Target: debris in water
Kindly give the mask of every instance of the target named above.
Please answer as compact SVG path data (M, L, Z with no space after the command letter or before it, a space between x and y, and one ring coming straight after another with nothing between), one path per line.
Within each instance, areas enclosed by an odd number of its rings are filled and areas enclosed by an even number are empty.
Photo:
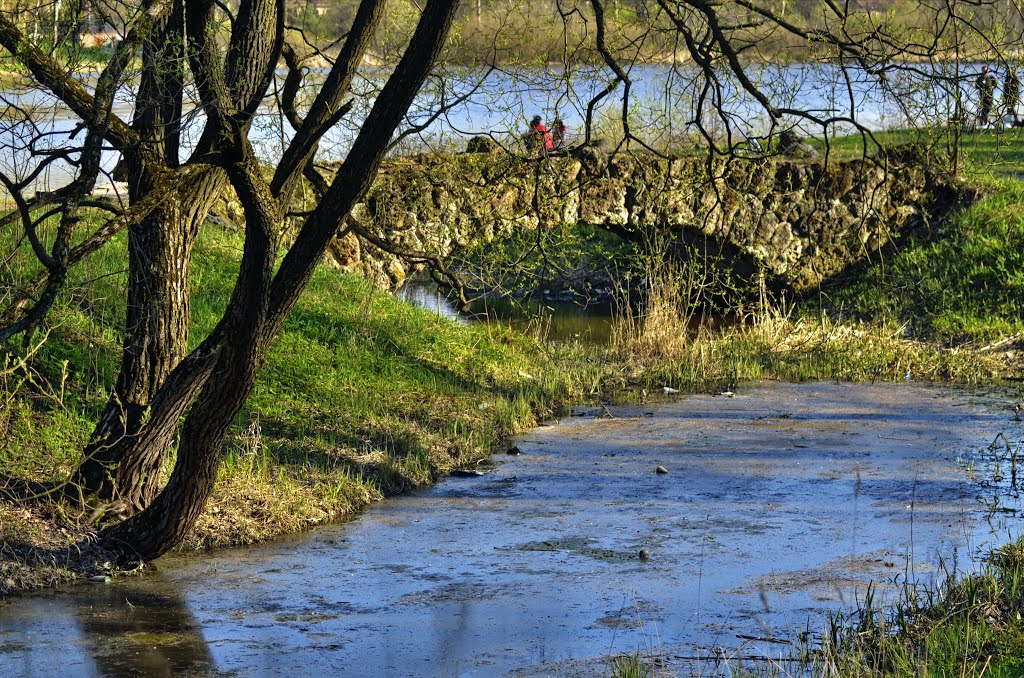
M669 473L668 469L666 467L659 465L656 469L656 473L660 475L664 475Z
M641 549L639 552L639 559L642 560L647 560L650 558L650 554L648 550L646 549Z
M111 577L104 575L96 575L88 578L87 581L94 584L109 584L111 581Z
M509 455L517 456L521 454L521 449L517 446L513 446L507 450L506 454Z
M678 390L667 386L666 386L662 389L665 394L675 394L679 392Z

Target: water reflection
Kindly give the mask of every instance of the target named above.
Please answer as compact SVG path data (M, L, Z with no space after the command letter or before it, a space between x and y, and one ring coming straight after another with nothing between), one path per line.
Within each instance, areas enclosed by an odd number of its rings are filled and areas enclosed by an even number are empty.
M414 276L395 292L396 297L411 304L437 313L438 317L442 317L462 323L467 323L468 319L458 312L456 305L444 295L440 288L427 277L423 276Z
M119 581L111 585L83 586L69 592L35 600L31 606L18 609L17 617L0 607L0 637L2 641L0 675L23 675L150 676L205 675L213 671L213 658L194 616L178 591L157 575L150 575L144 580ZM61 641L61 651L55 653L54 642ZM8 643L9 637L19 639Z
M395 293L398 298L436 313L441 317L463 322L499 322L538 336L547 341L556 342L576 341L592 344L604 345L610 341L613 310L613 304L607 300L588 300L569 298L549 299L499 297L482 296L475 300L465 314L459 312L455 303L444 294L430 278L414 276Z

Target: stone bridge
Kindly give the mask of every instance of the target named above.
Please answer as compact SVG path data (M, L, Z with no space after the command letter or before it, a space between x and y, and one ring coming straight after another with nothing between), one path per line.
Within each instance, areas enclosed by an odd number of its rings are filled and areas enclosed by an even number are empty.
M338 266L361 273L383 287L400 286L410 269L408 262L371 244L374 239L395 251L444 259L456 245L503 236L513 229L542 228L561 223L589 223L638 240L655 232L672 243L681 258L695 251L714 255L743 275L764 274L772 285L803 293L914 229L924 227L965 200L962 192L935 173L911 151L894 149L880 159L821 163L769 158L708 162L707 156L670 160L621 153L609 158L594 149L577 157L519 158L500 153L430 154L388 161L364 202L354 209L348 225L370 236L370 242L348 233L335 242L330 255Z

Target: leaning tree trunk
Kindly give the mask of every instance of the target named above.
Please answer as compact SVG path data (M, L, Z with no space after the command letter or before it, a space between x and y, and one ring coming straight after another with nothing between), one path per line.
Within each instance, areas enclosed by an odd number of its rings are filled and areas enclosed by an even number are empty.
M211 168L167 199L163 205L128 231L129 273L122 363L115 387L84 452L84 459L71 481L84 495L95 495L129 512L145 507L155 495L160 468L174 432L173 425L154 439L152 426L147 444L140 444L139 433L150 412L151 401L187 350L189 323L189 285L192 250L203 221L226 183L223 171ZM133 204L144 199L171 177L179 164L184 68L181 51L185 34L184 0L171 0L171 9L159 15L158 24L142 45L143 65L132 126L138 134L139 145L122 149L128 174L129 196Z
M107 530L105 537L108 543L144 561L155 559L181 542L198 519L215 484L224 440L237 413L254 387L269 342L252 343L240 346L236 337L222 346L213 371L191 409L186 419L178 445L175 469L168 483L146 509ZM187 399L183 392L177 400Z
M102 500L119 502L129 511L146 507L155 495L160 468L174 432L173 426L163 432L164 439L140 446L138 437L154 396L172 370L186 353L189 329L190 267L193 249L201 224L226 183L222 171L211 169L166 202L166 206L129 230L129 272L125 334L121 367L114 390L84 452L84 457L71 482L86 495L96 495Z
M403 57L377 97L346 160L339 169L327 193L305 223L274 274L274 265L282 205L256 163L243 131L227 125L220 130L224 136L236 135L231 148L239 157L227 168L246 217L246 236L239 276L219 330L218 342L210 355L212 369L186 418L178 447L176 464L169 482L147 508L105 531L107 541L143 560L153 560L180 543L199 517L214 486L224 440L234 420L254 386L271 342L304 290L341 222L374 179L391 137L439 55L459 4L456 0L427 0L416 30ZM178 377L193 360L203 363L203 356L193 353L176 368L158 395L153 417L165 423L176 408L184 409L192 396L186 388L175 394ZM143 435L153 424L143 426Z
M274 334L268 319L268 302L277 248L277 227L281 218L280 204L272 195L249 148L249 156L234 169L236 188L245 207L246 233L243 257L233 293L223 320L223 336L213 338L212 369L206 379L179 379L178 375L189 372L187 363L176 370L158 396L159 404L154 413L161 421L147 423L141 441L152 428L159 432L143 442L160 447L160 431L168 428L193 397L192 387L201 383L201 389L186 418L179 443L175 468L166 486L145 510L108 530L106 536L110 542L127 547L144 560L156 558L180 542L198 518L215 483L222 444L235 418L254 387ZM189 356L201 362L204 356Z

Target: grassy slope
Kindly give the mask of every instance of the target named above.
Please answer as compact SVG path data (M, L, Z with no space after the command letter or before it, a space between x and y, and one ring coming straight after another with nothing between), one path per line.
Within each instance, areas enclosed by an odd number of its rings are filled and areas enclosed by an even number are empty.
M949 345L972 343L978 346L1024 332L1024 198L1024 130L1016 130L965 135L966 181L981 188L982 199L931 231L915 234L851 276L825 286L822 293L831 312L841 310L854 317L905 328L910 335ZM856 152L847 139L837 145L840 156ZM906 141L902 134L879 135L882 141Z
M346 515L381 496L425 483L457 466L471 466L490 454L503 439L530 426L571 397L575 381L562 370L553 380L545 367L546 353L538 342L496 327L458 325L371 289L360 279L321 269L277 340L251 401L238 419L215 498L192 538L192 545L248 543ZM8 473L42 479L60 477L71 469L116 373L120 319L116 305L122 296L124 243L119 241L75 272L77 280L53 315L49 341L35 354L28 384L18 369L6 375L6 398L0 405L6 435L0 442L0 462ZM192 344L212 328L227 298L235 274L240 235L211 226L206 229L196 250ZM0 537L18 529L10 508L0 504ZM580 376L594 369L578 361Z

